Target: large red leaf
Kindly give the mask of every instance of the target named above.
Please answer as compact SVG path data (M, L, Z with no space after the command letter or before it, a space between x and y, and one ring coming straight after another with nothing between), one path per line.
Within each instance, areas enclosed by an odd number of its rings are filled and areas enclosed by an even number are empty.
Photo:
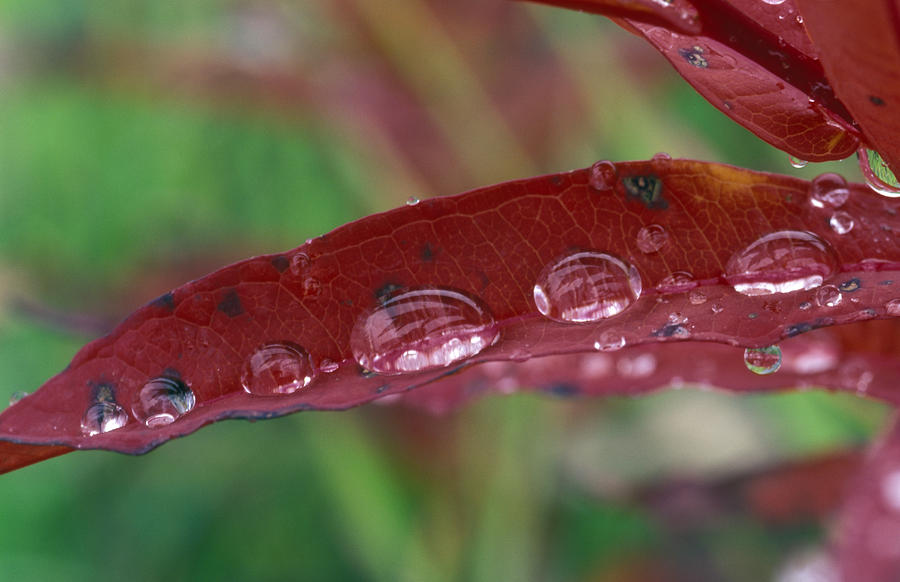
M634 1L580 0L535 0L542 3L580 8L622 19L621 24L646 38L702 96L718 109L765 141L805 161L823 161L847 158L857 149L859 134L850 115L836 98L818 58L817 50L809 40L803 26L803 18L791 0L773 5L755 0L693 0L688 7L675 4ZM699 24L692 29L683 24L686 19ZM668 13L667 22L663 22L659 12ZM657 4L654 11L648 11L646 4Z
M615 363L632 391L660 387L674 378L743 389L781 388L810 383L859 391L900 402L893 385L898 361L869 352L847 369L866 374L834 374L831 367L790 365L792 351L809 351L809 346L785 344L786 370L778 375L758 378L744 369L736 345L763 346L819 328L897 315L899 250L894 236L900 202L875 196L859 184L846 187L849 197L838 212L823 202L820 186L845 187L827 180L816 183L713 164L660 157L648 162L598 163L593 168L497 185L453 197L437 198L359 220L286 253L248 259L179 288L135 312L109 335L84 347L64 372L0 415L0 439L23 444L97 448L138 454L223 417L266 418L301 410L346 408L429 383L472 363L631 347L617 357L632 358L651 352L656 363L649 373L641 362ZM242 375L268 358L311 367L255 377L266 387L297 391L273 396L251 395L242 388ZM543 286L550 305L545 310L558 319L597 318L589 323L556 322L538 313L535 286L554 264L575 268ZM583 384L586 393L622 391L622 381L599 378L593 385L572 367L556 384ZM602 291L600 300L567 315L558 312L580 283ZM417 293L435 301L428 312L410 300ZM16 456L5 456L0 467L7 471L23 464ZM397 346L380 343L392 333L410 334ZM670 343L688 339L726 344L703 346ZM21 453L49 457L58 448ZM441 335L445 325L457 325L458 334Z

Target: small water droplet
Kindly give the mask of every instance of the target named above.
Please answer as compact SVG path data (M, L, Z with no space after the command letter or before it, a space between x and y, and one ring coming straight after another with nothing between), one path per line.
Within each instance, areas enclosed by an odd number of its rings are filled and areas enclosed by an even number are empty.
M241 377L242 386L248 394L260 396L274 396L291 394L308 385L315 378L316 372L311 363L308 352L304 348L289 342L280 342L263 345L253 353L247 362Z
M323 359L320 363L319 368L322 372L327 373L331 373L339 369L339 364L329 359Z
M817 289L815 296L815 300L818 306L830 308L838 306L842 302L843 296L839 290L834 285L827 285Z
M692 273L685 271L675 271L662 279L656 287L665 292L681 292L696 287L697 284Z
M846 202L850 195L850 191L846 181L841 175L834 173L825 173L818 176L811 181L809 188L809 200L812 205L817 208L822 208L829 207L835 209L839 208Z
M756 374L763 375L774 373L780 368L782 361L782 354L781 349L776 345L760 348L747 348L744 352L744 361L747 369Z
M793 156L789 156L789 162L791 166L798 169L806 167L808 165L808 161L797 158Z
M843 211L835 211L829 219L829 224L834 232L840 235L844 235L851 231L854 225L854 220L851 215Z
M669 236L667 231L663 226L656 224L652 224L643 227L637 232L636 242L640 251L646 254L656 253L667 244Z
M565 255L551 263L541 272L533 290L535 305L543 315L556 321L567 322L590 322L612 317L622 312L641 296L642 286L640 274L634 266L610 254L587 250L579 250Z
M652 156L651 161L659 163L664 163L668 162L672 160L672 156L665 152L659 152Z
M778 5L782 4L785 0L763 0L766 4L773 5Z
M724 306L718 303L715 303L711 305L711 310L715 315L724 311Z
M81 425L82 433L86 436L93 436L115 430L125 426L128 420L128 415L124 408L116 403L111 401L102 401L94 404L89 407L82 418Z
M16 404L29 395L29 392L23 391L16 391L10 396L9 405L11 406Z
M669 313L668 319L670 324L674 324L675 325L687 323L688 320L689 319L679 312Z
M303 287L304 295L308 297L316 297L320 294L321 290L321 284L319 280L313 277L309 277L303 280Z
M751 296L813 289L819 286L835 272L838 263L834 252L828 244L813 233L797 231L779 231L762 237L731 257L726 266L726 280L740 293Z
M414 206L420 203L420 199L414 196L410 196L406 201L406 205L409 206Z
M697 288L691 290L688 296L690 303L694 305L699 305L705 303L707 300L707 295L701 290Z
M594 343L593 346L595 350L602 351L615 351L623 348L626 344L626 339L621 335L611 331L604 331Z
M379 374L399 374L440 368L476 355L497 340L499 331L490 310L479 300L461 291L443 288L414 288L398 292L388 298L380 305L359 319L351 334L350 344L355 358L360 365Z
M803 16L801 14L797 14L795 18L796 22L799 24L803 24L804 20Z
M293 255L290 259L290 264L289 268L291 273L296 276L300 275L309 267L310 261L309 256L301 251Z
M886 302L884 306L885 310L888 315L896 316L900 316L900 298L896 298L890 300Z
M612 189L615 185L617 177L617 170L615 165L611 161L604 160L597 162L591 166L589 173L589 182L590 186L597 190L604 191Z
M862 147L857 151L859 166L868 187L872 190L884 196L893 198L900 197L900 184L893 172L878 152Z
M158 377L148 382L142 387L132 408L132 412L136 418L150 428L160 427L170 424L191 410L195 404L195 396L191 389L181 380L167 377Z

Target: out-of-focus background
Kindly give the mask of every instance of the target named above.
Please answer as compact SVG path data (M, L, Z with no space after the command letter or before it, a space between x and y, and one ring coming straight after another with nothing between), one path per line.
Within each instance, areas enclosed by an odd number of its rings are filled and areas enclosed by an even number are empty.
M445 195L509 179L587 166L597 159L642 159L659 151L809 177L826 170L857 177L852 161L794 170L784 154L761 142L708 105L647 45L599 17L499 0L115 0L0 0L0 397L34 389L65 366L76 350L136 307L179 284L246 256L288 249L348 221L402 204L407 198ZM821 512L849 462L840 454L797 474L817 484L792 502L773 468L862 446L884 422L883 407L852 397L809 392L777 396L742 397L684 389L637 399L563 401L531 394L486 398L444 418L377 404L345 413L305 413L263 423L223 422L137 458L98 452L75 453L0 477L0 578L11 580L245 580L476 581L801 580L796 573L820 566L816 552L826 541ZM760 491L759 476L775 478Z

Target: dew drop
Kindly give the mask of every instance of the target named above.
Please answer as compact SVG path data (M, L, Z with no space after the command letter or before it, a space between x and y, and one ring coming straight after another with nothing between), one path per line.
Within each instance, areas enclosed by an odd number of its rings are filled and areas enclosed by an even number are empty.
M662 279L656 287L664 292L679 292L688 290L696 286L697 284L692 273L685 271L675 271Z
M533 290L535 305L543 315L556 321L567 322L590 322L612 317L622 312L641 296L642 286L640 274L634 266L609 254L586 250L580 250L565 255L548 265L540 274Z
M132 407L132 412L136 418L150 428L156 428L170 424L191 410L195 404L195 396L191 389L183 382L177 379L166 377L158 377L145 384L141 389L135 402Z
M711 307L711 311L715 314L718 314L724 311L724 306L718 303L714 303Z
M785 0L763 0L766 4L773 5L778 5L782 4Z
M604 191L612 189L614 187L617 177L617 170L615 165L611 161L604 160L597 162L591 166L589 173L589 182L590 186L597 190Z
M688 296L690 303L694 305L701 305L707 301L707 296L702 290L694 288L696 289L691 290Z
M29 393L25 391L15 391L10 397L9 401L9 405L11 406L16 404L29 395Z
M601 333L597 341L594 342L593 346L595 350L602 351L615 351L623 348L626 344L626 338L612 331L606 331Z
M309 267L310 259L307 254L300 252L293 255L290 259L290 264L289 268L291 273L296 276L300 275Z
M659 152L652 156L651 161L663 164L672 161L672 156L666 152Z
M900 184L893 172L878 152L862 147L857 151L859 166L868 187L872 190L884 196L893 198L900 197Z
M124 408L116 403L111 401L102 401L94 404L89 407L82 418L81 425L82 433L86 436L93 436L115 430L125 426L128 420L128 415Z
M264 345L258 348L247 361L241 379L242 386L247 393L259 396L274 396L291 394L308 385L316 377L316 372L311 363L308 352L304 348L289 342L279 342Z
M414 206L420 203L420 199L414 196L411 196L407 198L406 203L407 206Z
M667 244L669 236L665 228L657 224L652 224L643 227L637 232L636 243L640 251L646 254L650 254L658 252Z
M317 297L321 292L321 284L319 280L313 277L309 277L303 280L303 287L304 295L308 297Z
M414 288L395 293L370 312L359 319L351 334L350 343L355 359L363 367L376 373L392 375L440 368L476 355L494 342L498 336L499 330L489 309L479 300L461 291L443 288Z
M791 166L798 169L806 167L808 165L808 161L797 158L793 156L789 156L789 162Z
M319 368L322 372L327 373L331 373L339 369L339 364L329 359L323 359L320 363Z
M780 368L782 361L782 354L781 349L776 345L760 348L747 348L744 352L744 361L747 369L754 373L761 375L767 375L775 372Z
M809 188L809 198L810 204L817 208L822 208L829 207L835 209L839 208L846 202L849 197L850 193L846 180L840 175L835 173L825 173L818 176L811 181Z
M760 295L791 292L816 288L833 274L837 266L837 260L830 246L813 233L797 231L779 231L762 237L731 257L726 266L726 278L736 291L745 295Z
M842 302L843 296L839 290L834 285L827 285L817 289L815 296L815 300L818 306L830 308L838 306Z
M851 231L854 225L854 220L851 215L843 211L835 211L829 219L829 224L834 232L840 235L844 235Z
M886 302L884 306L885 310L888 315L896 316L900 316L900 298L896 298L890 300Z

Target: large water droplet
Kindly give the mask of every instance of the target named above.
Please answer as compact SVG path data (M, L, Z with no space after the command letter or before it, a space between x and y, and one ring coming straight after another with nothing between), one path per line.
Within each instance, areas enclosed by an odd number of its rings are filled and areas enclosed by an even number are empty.
M289 342L280 342L263 345L255 351L246 364L241 380L244 390L250 394L262 396L284 395L293 393L306 386L314 379L316 372L311 363L308 352L304 348Z
M657 224L653 224L642 227L637 233L636 242L640 251L646 254L656 253L667 244L669 236L665 228Z
M89 407L82 418L81 425L82 433L86 436L91 436L112 431L124 427L128 420L128 415L124 408L116 403L111 401L102 401L94 404Z
M841 175L834 173L825 173L818 176L811 181L809 189L809 200L812 205L817 208L823 208L828 207L836 209L842 206L848 199L850 192L846 181Z
M815 296L816 303L821 307L825 307L829 308L838 306L842 301L843 297L840 291L833 285L827 285L817 289Z
M617 315L631 305L641 294L642 286L640 275L634 266L610 254L587 250L581 250L567 254L548 265L540 274L533 290L535 305L542 314L551 319L563 322L592 322Z
M797 231L780 231L762 237L743 250L733 255L726 265L726 278L736 291L746 295L760 295L813 289L819 286L836 271L837 260L830 246L813 233Z
M791 166L798 169L806 167L808 165L808 161L797 158L793 156L789 156L789 162Z
M900 197L900 184L893 172L878 152L861 147L857 152L859 166L868 187L874 191L886 197Z
M829 219L829 224L834 232L840 235L846 234L851 231L854 226L854 220L851 215L843 211L835 211Z
M195 404L195 396L191 389L181 380L167 377L159 377L148 382L141 389L135 402L132 407L132 412L136 418L150 428L160 427L170 424L191 410Z
M440 368L476 355L494 342L499 332L490 310L479 300L461 291L442 288L413 288L394 294L358 321L351 334L350 343L355 359L364 368L380 374L397 374Z
M747 368L752 372L762 375L770 374L775 372L780 368L782 361L782 354L781 349L776 345L760 348L746 348L744 354L744 361Z
M617 170L615 165L608 160L599 161L592 165L589 171L589 185L595 189L603 191L612 189L615 185L617 177Z

